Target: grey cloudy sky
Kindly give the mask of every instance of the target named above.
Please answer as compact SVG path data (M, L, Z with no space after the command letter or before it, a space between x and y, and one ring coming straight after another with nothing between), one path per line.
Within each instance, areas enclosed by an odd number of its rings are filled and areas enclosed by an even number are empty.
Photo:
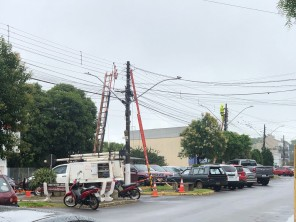
M6 1L0 0L1 5L0 22L0 34L8 39L8 24L9 26L9 39L33 73L35 78L54 83L67 82L87 91L100 92L102 84L96 79L83 73L90 72L97 75L102 79L106 71L111 71L112 61L118 66L119 77L115 85L116 90L124 89L125 82L125 62L130 61L134 69L136 85L139 94L160 81L177 75L183 78L178 81L166 81L158 85L143 96L140 100L144 128L148 129L188 125L195 118L200 118L201 113L210 111L219 118L219 105L227 103L229 110L229 120L234 119L229 126L230 130L256 137L262 135L263 125L266 124L267 134L272 132L280 140L284 135L287 140L295 139L296 119L295 114L296 64L294 60L296 45L295 38L296 34L295 27L289 28L285 27L285 18L277 13L276 0L216 0L216 3L202 0L192 0L134 1L130 0L112 1L91 0L87 1L78 0L66 1L32 0L28 1L14 0ZM125 128L124 107L117 99L111 100L108 124L105 140L123 142L123 132ZM132 106L132 129L138 129L135 106ZM100 100L98 95L88 94L98 105ZM262 10L266 12L233 7L226 4ZM46 90L53 85L42 84ZM64 62L71 58L71 64ZM80 59L80 50L82 54L82 65ZM124 96L117 92L118 97Z

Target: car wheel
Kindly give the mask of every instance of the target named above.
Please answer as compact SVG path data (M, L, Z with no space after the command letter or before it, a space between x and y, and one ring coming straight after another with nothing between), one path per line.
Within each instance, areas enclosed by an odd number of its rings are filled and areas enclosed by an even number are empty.
M195 187L198 189L202 189L203 187L203 186L202 182L196 182Z
M246 187L250 187L249 188L253 186L253 184L251 183L246 185L248 186Z
M238 187L239 189L243 189L244 187L243 183L242 185L239 185Z
M231 190L235 190L237 188L234 186L229 186L230 191Z
M221 186L215 186L214 189L216 192L220 191L221 190Z

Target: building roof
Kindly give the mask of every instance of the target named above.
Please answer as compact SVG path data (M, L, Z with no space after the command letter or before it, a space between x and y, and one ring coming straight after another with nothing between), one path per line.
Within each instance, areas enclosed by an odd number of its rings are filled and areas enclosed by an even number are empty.
M180 133L184 131L186 129L186 125L182 127L165 128L151 129L144 130L145 138L148 139L154 139L167 138L171 138L180 137ZM139 140L141 139L139 130L135 130L130 132L130 139L133 140Z

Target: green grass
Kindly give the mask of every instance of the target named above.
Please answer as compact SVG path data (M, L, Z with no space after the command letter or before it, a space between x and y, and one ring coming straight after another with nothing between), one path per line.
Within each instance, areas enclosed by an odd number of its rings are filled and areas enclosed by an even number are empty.
M64 204L60 203L53 202L37 201L21 201L17 203L20 205L18 206L23 207L32 208L36 207L37 208L44 207L48 208L55 207L64 207Z
M173 189L173 187L169 185L166 185L162 186L157 186L157 190L159 195L161 196L162 195L206 195L214 193L214 191L210 189L195 189L192 191L187 191L184 193L180 193ZM152 190L151 187L147 186L143 186L145 187L141 187L143 191L142 194L145 195L150 195L152 194Z

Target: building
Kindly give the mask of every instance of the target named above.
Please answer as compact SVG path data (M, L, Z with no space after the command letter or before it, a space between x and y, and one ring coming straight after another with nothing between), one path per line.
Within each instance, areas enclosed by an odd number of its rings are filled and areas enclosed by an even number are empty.
M180 158L179 155L182 149L181 146L181 140L180 133L184 131L187 127L174 127L172 128L149 129L144 131L145 136L146 140L147 148L151 148L158 151L160 156L164 156L166 161L168 165L177 166L189 166L188 158ZM132 148L143 147L139 130L134 130L136 131L131 131L130 136L130 144Z
M274 160L274 164L275 166L279 166L286 165L289 161L289 153L290 155L289 148L289 143L286 141L274 139L276 138L272 135L267 135L265 139L265 144L266 148L270 150L273 155ZM263 143L262 141L253 145L253 148L261 151L262 149ZM285 147L285 149L282 148ZM285 159L284 157L285 155Z

